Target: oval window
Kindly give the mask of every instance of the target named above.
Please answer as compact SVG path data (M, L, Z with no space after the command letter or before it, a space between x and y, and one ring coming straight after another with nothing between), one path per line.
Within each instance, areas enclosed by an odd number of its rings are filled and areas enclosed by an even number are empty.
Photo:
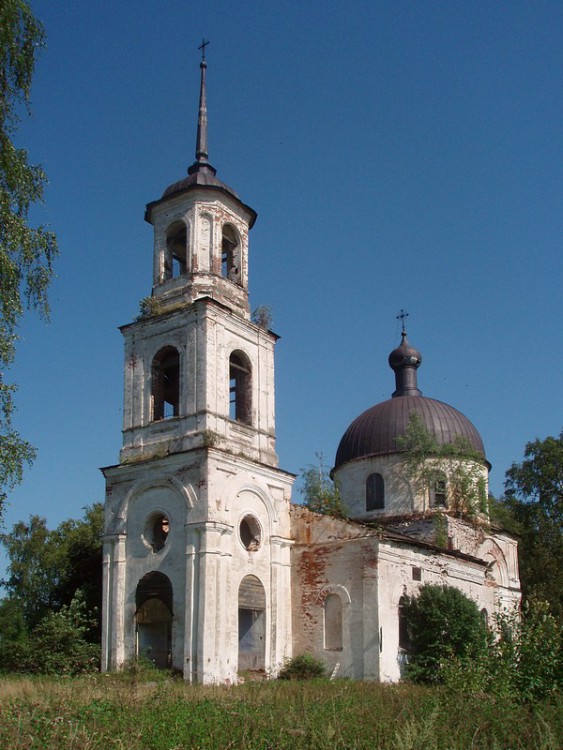
M144 537L146 542L153 552L158 552L164 548L170 530L169 519L164 513L157 513L150 516L145 526Z
M245 549L249 551L256 551L260 546L262 537L262 533L260 525L257 519L252 515L249 514L244 516L239 525L239 532L240 540Z

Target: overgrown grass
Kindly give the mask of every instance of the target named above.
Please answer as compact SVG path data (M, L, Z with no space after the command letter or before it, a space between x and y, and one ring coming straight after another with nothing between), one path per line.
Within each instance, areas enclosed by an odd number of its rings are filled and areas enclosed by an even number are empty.
M529 707L485 696L457 695L440 688L341 681L253 682L234 687L212 687L190 686L179 680L150 675L122 674L67 678L4 678L0 683L0 749L5 750L107 750L179 750L183 749L316 750L341 748L378 750L557 750L563 746L562 704L560 700Z

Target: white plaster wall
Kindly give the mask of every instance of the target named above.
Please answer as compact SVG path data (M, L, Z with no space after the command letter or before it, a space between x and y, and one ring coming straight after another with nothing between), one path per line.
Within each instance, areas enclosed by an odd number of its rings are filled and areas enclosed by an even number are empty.
M248 296L248 236L251 214L243 205L226 194L207 190L192 189L186 193L176 195L152 207L151 218L154 229L153 295L166 305L181 299L192 301L202 296L211 296L229 306L244 318L249 319ZM176 221L183 221L188 229L187 265L188 273L173 279L165 280L164 271L167 252L166 234L168 228ZM237 255L238 276L235 282L221 277L222 230L225 223L234 226L240 240Z
M409 479L405 467L404 455L397 453L387 455L367 457L351 461L338 468L334 473L334 480L340 488L342 498L351 519L367 521L389 516L403 516L414 513L422 513L430 509L430 499L428 486ZM383 477L385 489L385 508L366 512L366 483L368 476L373 473L380 473ZM475 485L480 478L485 481L485 493L488 486L488 471L486 467L472 460L464 461L467 466L468 475L473 476ZM441 459L440 462L429 460L429 466L434 465L445 473L451 491L451 478L458 460ZM451 497L448 499L451 505Z
M224 442L224 447L232 451L245 453L256 460L276 466L278 461L275 449L275 404L274 355L275 335L233 314L209 300L201 300L186 308L170 314L144 320L122 329L125 340L123 446L121 458L127 460L143 455L148 458L180 450L186 450L202 444L202 433L209 431ZM152 422L151 370L154 357L165 346L174 346L180 355L180 416ZM243 351L252 365L252 425L245 425L229 419L229 359L233 351Z

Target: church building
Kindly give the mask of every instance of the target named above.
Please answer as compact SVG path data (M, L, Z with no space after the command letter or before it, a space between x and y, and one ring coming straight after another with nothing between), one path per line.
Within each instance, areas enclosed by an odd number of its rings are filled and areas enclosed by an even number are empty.
M143 655L159 667L176 669L191 683L235 683L245 670L275 675L288 657L309 652L323 661L330 673L343 677L392 681L400 679L407 648L401 629L401 600L428 582L455 586L475 601L485 617L520 602L516 541L509 535L489 528L486 505L488 465L480 435L468 419L449 405L423 396L416 381L422 355L408 343L404 328L401 343L388 358L397 383L392 398L369 409L354 420L340 441L332 473L348 518L344 520L313 513L291 501L294 475L279 468L276 450L274 374L275 335L263 320L251 318L248 298L249 234L257 215L218 175L207 159L206 60L202 59L196 158L186 177L168 187L159 199L147 204L145 218L154 228L152 295L144 300L139 318L120 329L125 340L123 438L119 464L102 469L106 480L104 555L102 670L115 670ZM416 465L407 440L416 429L430 436L437 451Z

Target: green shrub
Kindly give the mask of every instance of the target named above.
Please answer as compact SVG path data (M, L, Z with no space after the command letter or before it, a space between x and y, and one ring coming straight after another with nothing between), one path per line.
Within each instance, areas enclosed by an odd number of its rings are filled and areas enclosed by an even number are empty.
M520 702L535 703L561 694L563 687L563 665L561 643L561 628L550 612L548 602L537 602L526 605L521 614L516 611L503 613L497 616L495 637L491 639L485 652L480 654L477 659L464 657L455 659L442 670L444 680L449 687L468 693L486 692L502 698L510 698Z
M455 658L476 659L487 650L488 634L487 627L476 604L456 588L449 586L423 585L417 597L403 597L401 604L401 612L407 637L408 662L406 672L407 678L414 682L427 683L439 683L444 681L444 667Z
M77 594L70 605L62 607L60 611L51 613L44 617L28 636L14 643L10 659L5 659L4 664L5 671L33 674L54 674L77 675L82 673L99 671L100 646L86 642L85 635L92 625L92 619L86 611L85 604L81 595Z
M325 676L325 667L323 663L311 655L306 653L290 659L284 664L283 668L279 671L278 679L285 680L302 680L320 678Z

